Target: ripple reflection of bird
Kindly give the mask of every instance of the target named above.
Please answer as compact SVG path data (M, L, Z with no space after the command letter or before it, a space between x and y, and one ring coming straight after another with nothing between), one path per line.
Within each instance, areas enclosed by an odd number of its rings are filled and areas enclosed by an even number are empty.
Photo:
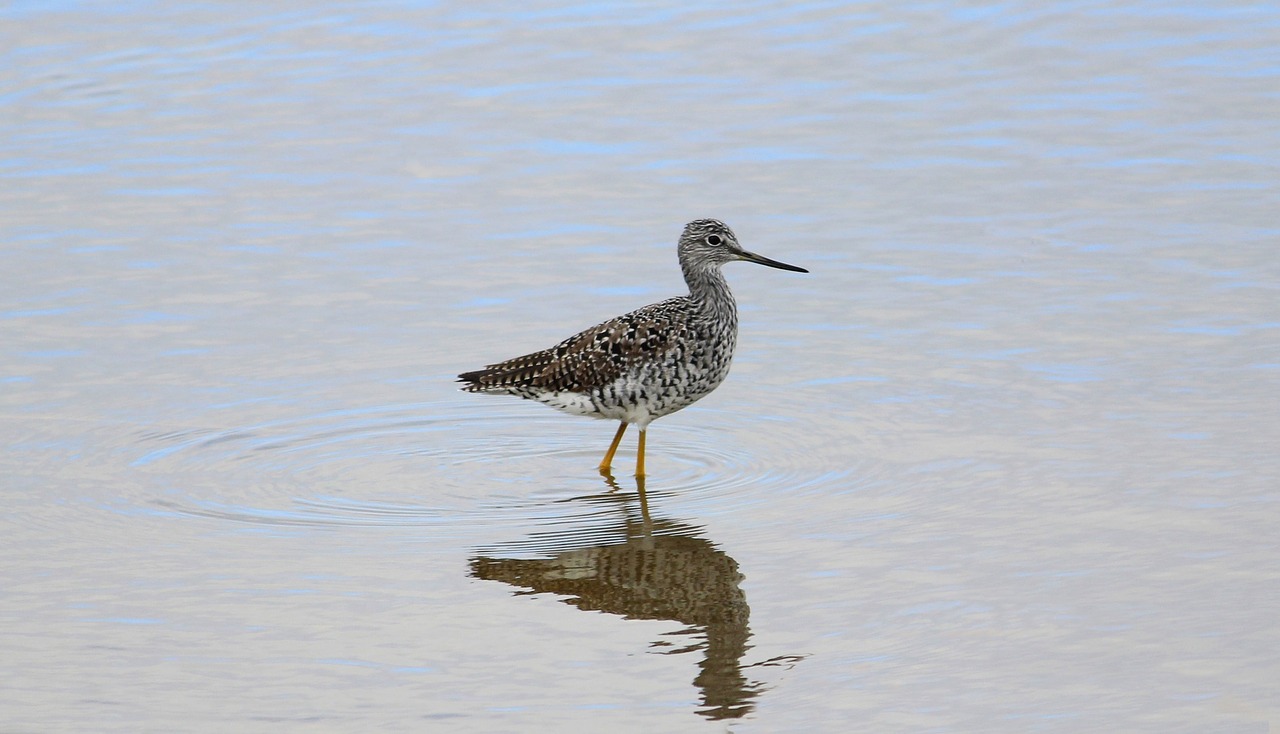
M650 516L642 479L637 479L639 494L621 493L611 475L606 477L611 492L568 500L616 509L607 525L598 521L586 528L540 532L523 541L481 551L470 562L470 574L476 578L500 581L537 593L551 593L569 596L563 601L585 611L603 611L631 619L674 620L688 627L672 634L688 642L657 642L654 647L670 647L669 654L703 651L695 683L701 694L700 714L711 719L739 718L752 710L752 701L762 692L762 684L746 680L741 659L749 647L749 611L737 562L699 535L699 527ZM542 555L537 559L496 557L505 554ZM787 658L762 663L773 666L798 659Z

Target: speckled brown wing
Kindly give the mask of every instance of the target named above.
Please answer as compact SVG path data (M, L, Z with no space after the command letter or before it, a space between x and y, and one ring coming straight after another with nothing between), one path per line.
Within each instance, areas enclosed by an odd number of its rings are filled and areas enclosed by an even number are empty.
M511 388L526 387L556 358L554 348L511 359L497 364L487 365L484 369L462 373L458 377L458 381L464 383L462 390L469 392L500 392Z
M554 347L488 366L484 369L460 374L459 381L466 383L462 389L471 392L537 391L542 392L582 392L609 384L621 376L634 364L652 360L673 348L686 333L689 310L688 297L679 297L648 306L589 328L565 340Z

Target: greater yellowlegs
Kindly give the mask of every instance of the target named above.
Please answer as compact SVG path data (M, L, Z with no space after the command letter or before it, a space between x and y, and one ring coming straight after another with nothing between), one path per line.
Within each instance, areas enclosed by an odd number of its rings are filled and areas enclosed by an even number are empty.
M639 431L636 477L644 477L645 432L651 421L682 409L713 391L727 376L737 340L737 307L720 267L727 262L742 260L790 271L808 273L803 269L743 250L729 227L715 219L703 219L686 224L678 244L678 257L690 294L649 305L582 331L555 346L458 375L465 392L513 395L535 400L568 413L620 421L620 425L598 469L606 475L628 424L637 424Z

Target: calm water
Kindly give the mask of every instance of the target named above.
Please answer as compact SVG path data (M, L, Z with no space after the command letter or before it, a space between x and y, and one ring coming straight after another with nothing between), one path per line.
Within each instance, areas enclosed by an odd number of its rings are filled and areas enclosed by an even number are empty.
M606 6L534 3L490 12L465 4L11 4L0 12L0 444L0 731L893 732L1265 732L1280 727L1280 458L1280 7L1222 2L907 3ZM646 502L637 493L630 436L609 482L593 471L614 428L519 401L457 393L455 373L548 345L597 320L682 291L673 245L683 223L702 216L725 219L749 249L811 269L810 276L731 264L743 330L733 375L712 397L651 427Z

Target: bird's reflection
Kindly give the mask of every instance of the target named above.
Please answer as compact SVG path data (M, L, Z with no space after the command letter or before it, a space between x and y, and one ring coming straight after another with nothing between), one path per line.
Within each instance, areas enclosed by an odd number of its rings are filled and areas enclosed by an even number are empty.
M651 518L642 479L637 479L639 494L623 493L610 475L604 475L610 492L568 500L610 510L577 529L536 533L524 542L482 550L470 562L470 575L481 579L502 581L534 593L547 592L569 596L564 601L586 611L603 611L631 619L674 620L687 627L670 635L680 641L655 641L654 646L672 654L701 651L703 655L694 684L699 688L702 706L698 712L709 719L732 719L750 712L762 685L746 680L741 660L747 649L749 608L739 584L743 577L736 561L698 535L699 528L672 520ZM516 554L544 556L534 559L503 557Z

